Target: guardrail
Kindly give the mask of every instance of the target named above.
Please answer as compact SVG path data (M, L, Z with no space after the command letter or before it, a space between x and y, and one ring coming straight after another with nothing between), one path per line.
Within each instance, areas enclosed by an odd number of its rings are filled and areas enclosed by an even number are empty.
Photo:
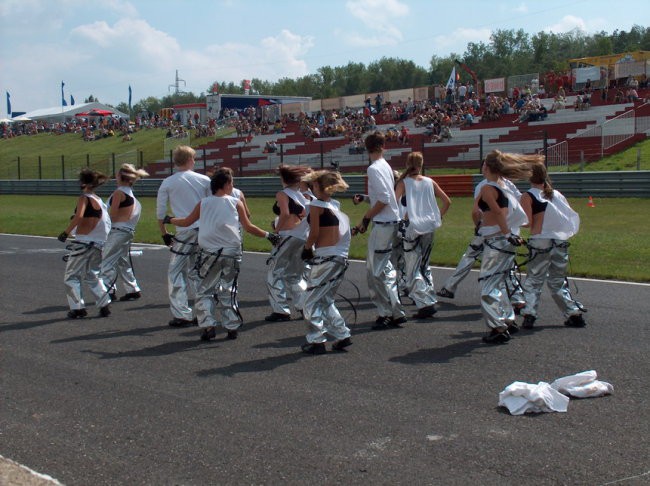
M585 172L551 173L554 187L568 197L650 197L650 171L611 171L609 172ZM5 195L13 194L32 195L76 195L80 193L78 180L0 180L0 194ZM235 178L235 185L249 197L262 196L274 196L282 187L278 177L247 177L243 178ZM135 193L140 196L155 196L163 179L144 179L137 182ZM350 187L343 196L366 192L366 176L343 176ZM99 196L108 196L115 188L115 182L111 181L98 189ZM482 175L470 175L474 186L481 180ZM521 182L516 185L524 191L530 185ZM471 187L467 184L467 197L472 195ZM444 175L440 178L443 186Z

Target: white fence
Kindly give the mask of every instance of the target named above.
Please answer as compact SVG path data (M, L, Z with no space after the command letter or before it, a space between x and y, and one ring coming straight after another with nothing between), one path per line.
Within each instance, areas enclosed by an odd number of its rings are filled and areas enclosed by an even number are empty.
M566 140L548 147L547 152L546 162L548 167L568 167L569 163L568 158L568 143Z
M612 119L605 121L602 126L602 149L603 151L615 145L635 136L635 111L632 109Z

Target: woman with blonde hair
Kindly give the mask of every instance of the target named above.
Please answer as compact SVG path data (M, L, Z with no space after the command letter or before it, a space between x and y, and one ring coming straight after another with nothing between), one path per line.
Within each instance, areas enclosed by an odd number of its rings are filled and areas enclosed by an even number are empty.
M408 155L405 170L398 178L395 191L397 200L401 211L402 223L402 240L403 256L405 265L403 273L406 281L406 292L416 305L418 310L413 317L417 319L425 319L433 316L436 312L435 306L436 302L434 285L429 270L429 260L434 240L435 230L441 226L443 217L449 209L451 201L447 195L433 179L423 176L422 172L424 159L421 152L413 152ZM442 210L438 206L436 196L442 200Z
M141 291L134 274L130 258L130 247L133 240L136 226L139 221L141 213L141 204L134 196L132 188L136 181L149 175L144 169L136 169L132 164L122 164L115 177L117 188L109 198L108 203L112 226L102 253L101 276L111 295L112 301L116 300L116 285L118 278L122 281L126 291L125 295L119 298L120 301L129 301L139 299L141 295Z
M58 237L59 241L64 242L72 233L76 234L73 242L67 246L69 253L65 256L66 266L64 280L69 308L68 317L72 319L81 318L87 316L82 290L83 283L87 284L95 298L95 305L99 310L100 317L106 317L110 315L109 305L111 301L107 289L100 277L101 253L111 227L111 222L106 206L99 196L94 193L95 189L107 181L109 177L91 169L83 169L80 173L79 180L82 193L78 199L74 214L65 230Z
M542 163L533 165L530 180L531 188L522 195L521 203L530 223L530 237L528 243L530 255L527 265L527 277L523 287L526 305L521 312L524 318L522 327L528 329L532 328L537 317L537 310L542 287L546 281L554 301L563 312L566 318L565 325L571 327L584 327L586 324L582 316L583 306L572 298L566 277L569 258L568 254L569 238L576 234L579 228L580 220L579 216L569 205L565 197L559 191L554 190L548 177L546 168Z
M311 168L304 166L279 165L278 170L284 190L277 192L273 211L278 217L274 229L282 238L278 245L274 247L268 260L269 268L267 275L267 285L272 313L264 318L268 321L275 322L291 320L291 309L290 300L297 311L302 311L302 300L306 286L303 276L305 263L299 256L307 238L309 227L306 217L308 213L308 201L300 189L301 178L311 172Z
M495 150L487 155L482 166L482 172L487 182L481 189L479 196L475 201L472 213L475 225L479 226L478 234L483 237L484 245L479 281L481 282L481 305L483 314L490 332L483 338L484 342L491 344L506 343L510 338L510 332L514 332L518 329L515 323L515 313L508 295L506 284L516 253L515 248L523 244L523 240L518 235L520 227L527 224L528 220L525 213L516 197L505 188L502 178L513 180L529 179L531 172L531 163L539 163L544 157L540 155L528 155L505 153Z
M336 293L342 281L348 266L348 255L351 237L349 218L340 209L340 203L330 197L335 193L347 190L348 185L338 172L322 170L305 175L302 180L310 184L315 197L309 202L310 210L307 219L309 226L309 236L304 245L301 257L309 262L310 266L304 303L304 315L309 324L309 331L306 337L306 342L302 347L303 352L310 354L322 354L326 352L325 344L327 340L325 333L331 335L335 340L332 346L333 350L341 351L352 343L350 339L350 331L335 304Z

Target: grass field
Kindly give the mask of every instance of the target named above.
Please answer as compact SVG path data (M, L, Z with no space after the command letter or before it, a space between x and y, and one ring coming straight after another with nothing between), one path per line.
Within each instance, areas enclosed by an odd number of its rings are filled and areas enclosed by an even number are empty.
M572 206L581 215L581 226L579 234L571 240L571 275L610 279L650 282L650 246L646 242L650 241L650 227L638 216L650 214L650 198L641 199L605 198L595 200L595 208L588 207L586 199L569 199ZM0 200L0 233L56 236L66 227L76 202L76 198L64 196L13 196L1 195ZM455 198L442 226L438 231L431 259L432 264L454 267L461 256L473 234L473 227L470 220L471 198ZM142 198L143 214L136 236L138 242L161 243L155 216L155 198ZM273 199L249 197L248 201L253 217L253 222L264 229L270 229L270 223L274 216L271 210ZM352 258L365 259L367 235L359 235L353 239L350 254ZM366 207L353 205L351 200L342 200L343 209L350 217L352 224L358 224ZM270 251L270 245L266 240L253 237L247 234L244 241L246 250L259 251Z

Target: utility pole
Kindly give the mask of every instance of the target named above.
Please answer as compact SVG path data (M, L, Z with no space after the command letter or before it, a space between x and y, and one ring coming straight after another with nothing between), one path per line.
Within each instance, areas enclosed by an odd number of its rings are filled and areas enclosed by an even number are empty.
M182 82L184 87L186 87L186 83L185 80L179 78L178 70L176 70L175 80L175 84L168 85L168 90L172 88L172 87L175 88L174 93L176 95L186 94L185 93L185 92L180 90L180 82Z

